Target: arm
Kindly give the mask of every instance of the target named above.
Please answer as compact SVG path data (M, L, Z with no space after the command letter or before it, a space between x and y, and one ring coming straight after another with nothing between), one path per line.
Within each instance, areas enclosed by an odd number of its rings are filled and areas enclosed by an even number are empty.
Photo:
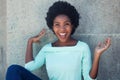
M88 45L83 45L84 48L83 49L82 62L82 68L81 66L82 70L82 75L84 79L85 80L92 80L92 79L89 74L90 73L91 65L91 53L90 49Z
M28 40L27 46L25 59L25 63L26 63L33 60L33 51L32 44L36 42L40 42L38 41L44 36L46 32L44 28L39 34L39 35L33 37Z
M97 77L99 64L100 57L103 52L107 50L110 46L111 42L110 38L107 38L105 42L103 43L99 43L97 47L95 48L94 57L93 63L92 66L90 73L90 77L94 79Z

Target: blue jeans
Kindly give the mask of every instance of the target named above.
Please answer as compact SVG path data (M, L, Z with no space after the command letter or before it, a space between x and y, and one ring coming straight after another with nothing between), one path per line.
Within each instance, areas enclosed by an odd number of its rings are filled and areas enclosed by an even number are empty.
M33 74L29 71L23 67L19 65L11 65L8 69L6 75L6 80L42 80L40 78Z

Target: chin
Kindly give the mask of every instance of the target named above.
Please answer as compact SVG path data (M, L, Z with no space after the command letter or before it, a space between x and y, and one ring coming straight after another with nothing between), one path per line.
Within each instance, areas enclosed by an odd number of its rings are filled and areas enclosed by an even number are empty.
M66 38L65 40L61 39L63 40L59 39L59 41L63 43L67 42Z

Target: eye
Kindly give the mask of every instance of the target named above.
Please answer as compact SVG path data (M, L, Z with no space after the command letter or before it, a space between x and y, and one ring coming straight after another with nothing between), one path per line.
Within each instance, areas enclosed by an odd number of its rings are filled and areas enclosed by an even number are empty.
M67 26L70 26L72 24L68 22L64 24Z
M60 26L59 23L54 23L53 26L55 27L59 27Z

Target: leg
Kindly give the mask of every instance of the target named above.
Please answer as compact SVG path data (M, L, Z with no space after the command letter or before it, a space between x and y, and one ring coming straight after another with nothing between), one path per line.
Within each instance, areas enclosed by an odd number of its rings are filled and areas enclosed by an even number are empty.
M24 67L17 65L13 65L8 68L6 76L6 80L42 80L36 76L29 71L24 68Z

